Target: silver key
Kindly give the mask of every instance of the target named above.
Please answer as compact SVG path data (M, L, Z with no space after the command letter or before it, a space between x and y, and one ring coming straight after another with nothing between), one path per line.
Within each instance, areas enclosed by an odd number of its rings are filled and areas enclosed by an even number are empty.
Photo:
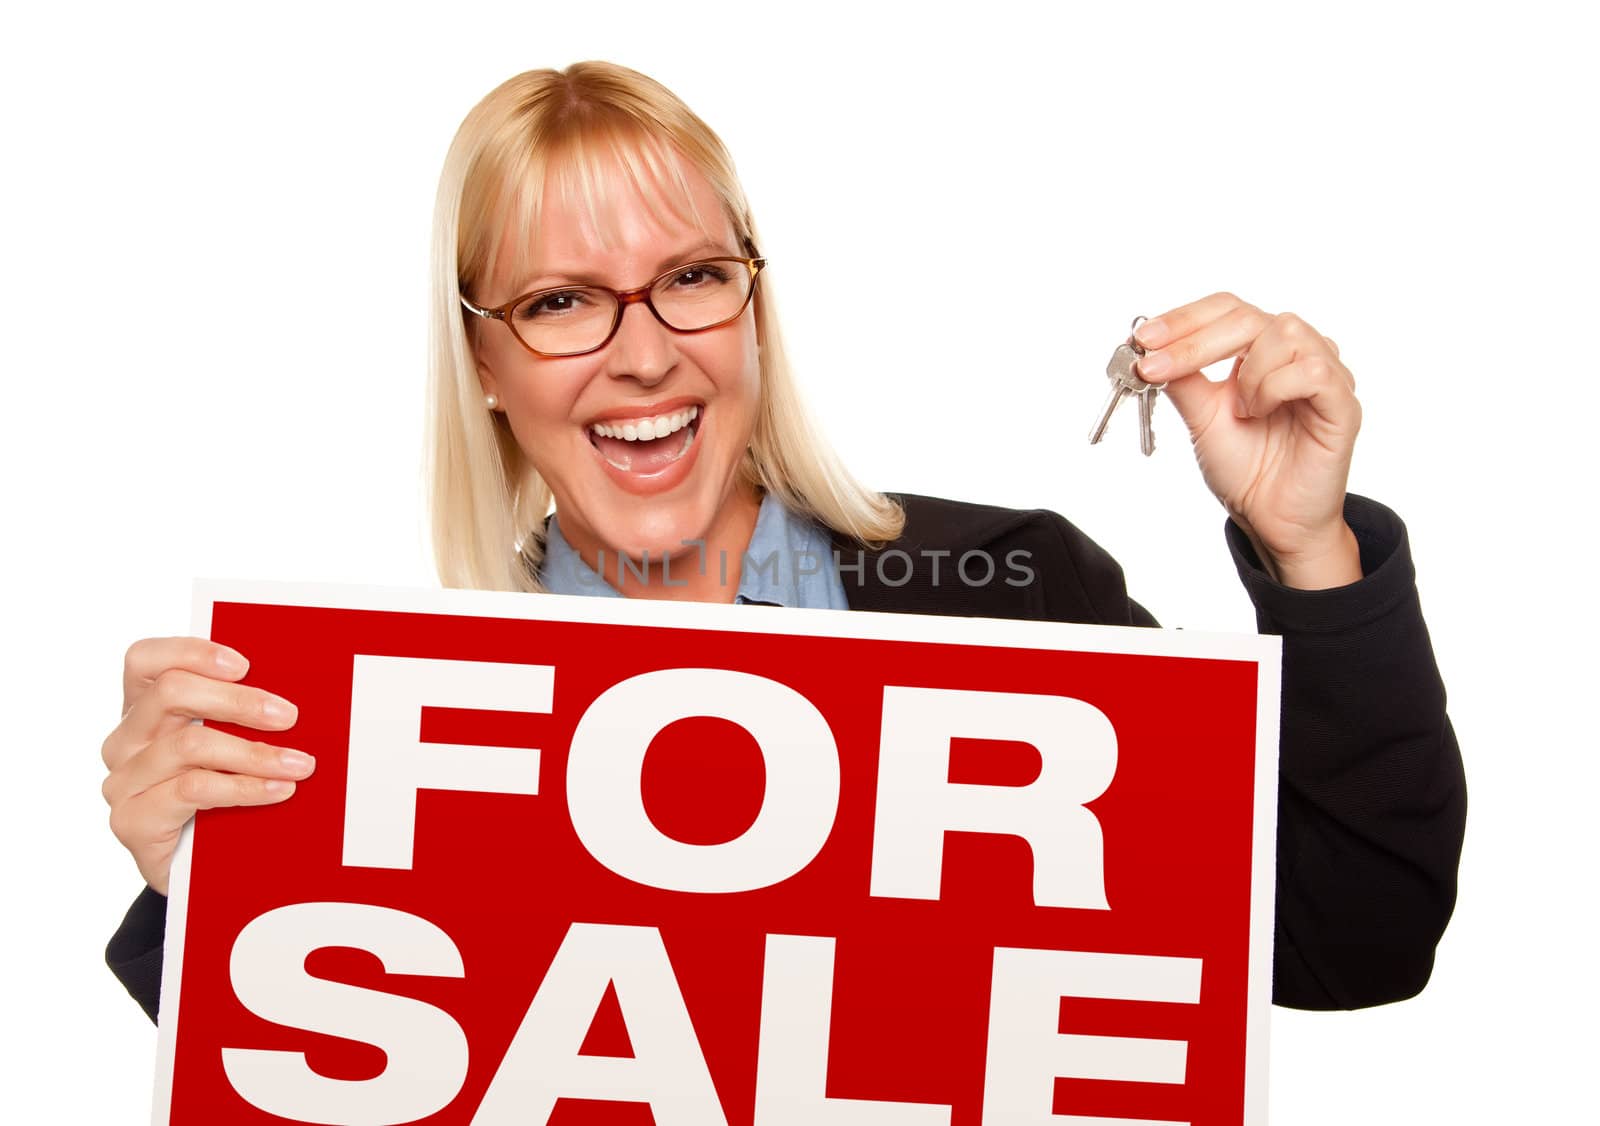
M1123 399L1133 395L1138 401L1141 452L1147 457L1154 453L1153 419L1154 405L1161 389L1159 385L1147 383L1136 374L1133 367L1146 350L1131 335L1124 344L1119 345L1107 367L1107 375L1114 385L1095 427L1090 432L1090 444L1096 444L1100 441L1112 415ZM1131 327L1134 331L1145 317L1135 317Z
M1089 436L1090 444L1096 444L1101 440L1112 415L1126 397L1138 394L1148 385L1135 374L1133 368L1140 354L1131 340L1118 346L1107 366L1106 373L1112 384L1110 394L1098 419Z
M1155 401L1160 389L1158 385L1148 384L1138 393L1141 452L1147 457L1154 453L1155 445L1153 430L1153 413Z

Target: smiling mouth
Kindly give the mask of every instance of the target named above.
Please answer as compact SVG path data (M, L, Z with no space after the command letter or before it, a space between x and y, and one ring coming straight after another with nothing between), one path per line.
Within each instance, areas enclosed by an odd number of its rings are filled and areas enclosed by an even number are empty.
M700 406L690 406L650 417L591 423L587 429L589 441L610 465L620 471L641 476L649 476L661 472L688 453L692 447L700 420Z

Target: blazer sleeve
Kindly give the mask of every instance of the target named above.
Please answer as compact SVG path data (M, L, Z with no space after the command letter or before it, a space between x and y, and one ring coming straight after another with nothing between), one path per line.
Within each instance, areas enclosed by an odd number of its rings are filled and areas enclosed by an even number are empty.
M163 961L167 897L146 886L127 911L122 923L107 945L105 957L108 966L134 999L138 1002L153 1022L157 1020Z
M1363 579L1349 586L1321 591L1290 590L1268 576L1243 532L1229 520L1226 533L1237 569L1255 607L1260 631L1283 637L1283 665L1274 1001L1306 1009L1345 1009L1403 999L1419 993L1430 977L1436 948L1454 908L1466 810L1466 788L1460 750L1446 710L1446 695L1421 611L1405 527L1395 513L1370 499L1348 495L1344 514L1360 545Z
M1269 577L1241 529L1228 520L1226 538L1263 633L1280 634L1283 645L1273 1002L1304 1009L1350 1009L1400 1000L1419 993L1431 975L1435 948L1453 911L1466 811L1465 777L1441 679L1423 618L1404 524L1391 510L1367 498L1348 494L1344 514L1359 543L1364 578L1345 587L1313 592L1286 588ZM1060 516L1054 518L1080 588L1061 594L1076 604L1087 601L1102 624L1156 625L1154 617L1126 595L1121 569L1110 556Z

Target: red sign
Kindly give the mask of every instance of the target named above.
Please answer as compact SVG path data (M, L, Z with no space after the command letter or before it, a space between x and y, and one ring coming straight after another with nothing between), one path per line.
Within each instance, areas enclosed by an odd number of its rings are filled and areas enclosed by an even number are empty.
M449 591L406 591L229 583L197 586L196 629L250 657L249 680L299 704L298 725L275 740L316 754L317 771L282 805L201 813L184 837L171 882L155 1122L179 1124L321 1123L628 1124L671 1126L961 1126L1262 1122L1271 930L1279 652L1277 639L1025 622Z

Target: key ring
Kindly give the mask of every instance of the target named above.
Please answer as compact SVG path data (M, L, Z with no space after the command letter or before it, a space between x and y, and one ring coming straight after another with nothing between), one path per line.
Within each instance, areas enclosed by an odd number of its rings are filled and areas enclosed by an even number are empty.
M1130 330L1129 344L1136 355L1142 356L1146 353L1146 349L1137 342L1133 335L1140 323L1149 319L1148 317L1141 315L1135 317L1131 323Z

